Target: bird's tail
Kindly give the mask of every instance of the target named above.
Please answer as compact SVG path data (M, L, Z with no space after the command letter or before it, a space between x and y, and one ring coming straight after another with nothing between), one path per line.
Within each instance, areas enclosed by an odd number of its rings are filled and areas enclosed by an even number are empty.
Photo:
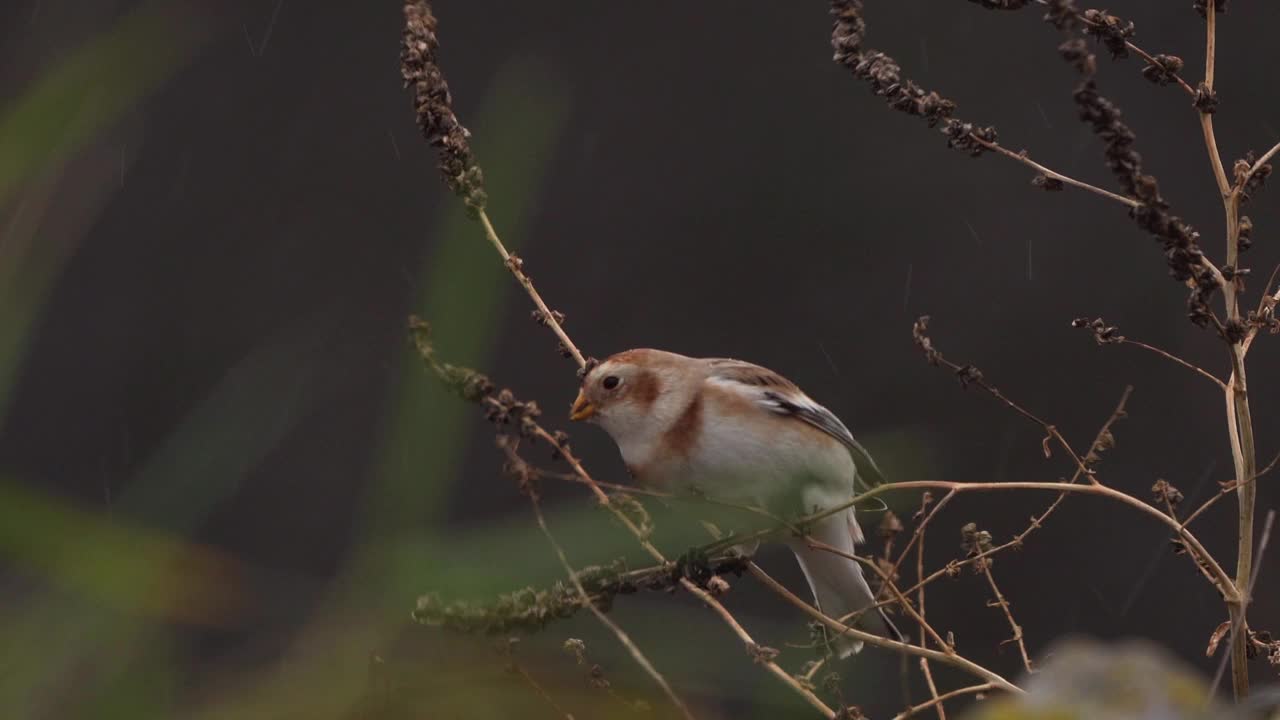
M837 619L873 606L876 600L858 562L825 549L810 547L804 539L796 538L789 542L811 587L818 607L824 614ZM811 527L810 534L812 538L851 555L854 551L855 522L851 511L832 516ZM881 608L864 611L857 619L848 620L849 624L872 633L899 640L903 637ZM827 636L832 648L841 659L860 651L863 645L861 641L829 631Z

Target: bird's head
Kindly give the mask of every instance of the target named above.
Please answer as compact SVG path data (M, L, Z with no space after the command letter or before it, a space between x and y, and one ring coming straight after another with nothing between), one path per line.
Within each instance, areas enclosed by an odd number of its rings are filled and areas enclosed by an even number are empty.
M637 349L616 354L605 360L586 374L570 413L570 419L577 421L588 421L601 425L615 440L631 433L643 433L660 419L655 417L655 406L663 395L679 388L682 362L689 359L679 355L651 349Z

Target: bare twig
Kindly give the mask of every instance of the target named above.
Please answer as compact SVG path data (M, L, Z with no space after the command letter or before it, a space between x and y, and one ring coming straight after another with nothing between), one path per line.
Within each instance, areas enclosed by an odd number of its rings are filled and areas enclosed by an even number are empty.
M1213 496L1206 501L1185 519L1182 522L1182 526L1185 527L1207 510L1219 500L1232 492L1236 487L1235 481L1220 483L1221 489ZM1271 459L1267 466L1254 475L1252 482L1265 475L1275 468L1280 459L1280 452Z
M1068 442L1054 426L1012 400L984 378L983 374L975 367L971 365L962 366L949 360L936 349L927 333L930 318L926 315L917 319L913 327L913 338L916 345L925 355L927 361L933 365L945 367L951 370L963 386L974 385L982 389L1019 415L1041 427L1046 435L1043 447L1046 457L1050 456L1050 439L1063 448L1084 476L1092 482L1097 483L1093 473Z
M993 684L998 688L1016 694L1024 693L1019 687L994 672L955 653L945 653L886 638L846 625L822 612L790 591L753 563L749 563L748 567L752 575L785 600L830 629L869 644L906 654L925 658L955 667Z
M1260 574L1261 560L1268 546L1271 533L1276 514L1273 509L1267 513L1264 521L1263 532L1258 544L1257 561L1253 575L1250 580L1249 592L1250 596ZM1220 685L1228 662L1231 657L1229 653L1224 655L1218 666L1208 694L1208 700L1211 701Z
M1226 384L1219 378L1205 370L1181 358L1159 348L1140 341L1131 340L1126 338L1121 343L1144 349L1166 358L1206 378L1214 383L1222 390L1226 390Z
M807 536L805 540L809 546L863 564L879 575L885 587L894 598L893 602L918 624L923 632L927 633L939 647L946 651L951 651L947 643L917 610L911 606L909 601L892 580L892 576L879 567L876 563ZM872 608L866 608L836 619L849 624Z
M987 604L991 606L999 607L1005 616L1013 632L1013 636L1000 644L1016 643L1020 653L1024 666L1029 673L1034 671L1033 665L1026 649L1022 627L1016 621L1012 613L1010 605L999 588L991 571L991 564L985 561L981 564L983 575L984 575L995 596L995 601Z
M1218 150L1212 121L1213 111L1212 104L1202 102L1200 115L1202 128L1215 179L1222 197L1227 198L1231 193L1231 185L1228 179ZM1212 96L1214 92L1216 55L1216 2L1209 2L1206 17L1206 35L1205 74L1202 93L1196 93Z
M930 667L928 659L921 657L919 661L922 674L924 677L937 713L939 720L946 720L946 714L942 696L938 692ZM924 642L922 638L921 643Z
M893 720L905 720L933 706L940 706L945 701L961 696L973 694L980 694L999 689L997 685L993 683L980 684L957 689L935 697L928 701L914 706L895 716Z
M957 492L953 491L947 493L942 499L935 504L917 525L910 540L902 549L897 560L893 564L890 576L896 575L902 563L908 555L913 545L919 543L922 547L925 530L933 519L951 500Z
M576 474L581 478L600 504L614 516L639 542L642 547L656 560L663 563L668 561L647 538L647 534L636 525L633 520L611 502L608 494L603 491L574 455L565 448L561 447L561 453ZM681 585L711 609L728 625L744 644L749 652L756 651L761 647L727 609L709 593L686 578L681 578ZM828 707L811 691L803 686L791 675L763 654L757 653L753 655L759 663L826 717L835 718L835 711ZM558 440L539 425L535 431L536 435L554 445L559 445Z
M574 716L560 705L514 656L514 651L511 645L515 640L509 640L505 645L505 652L510 670L519 675L541 699L566 720L575 720Z
M923 584L924 576L924 552L925 542L923 525L933 514L929 514L921 523L919 529L919 540L917 544L916 561L916 568L918 588L917 595L918 612L921 617L927 619L925 588ZM934 703L936 703L936 710L939 720L946 720L946 714L943 701L938 692L927 657L919 659L921 670ZM925 626L922 622L920 630L919 643L920 647L926 647L926 633ZM907 714L911 712L909 707ZM926 497L930 494L926 492Z
M955 490L959 493L970 492L1043 491L1097 496L1119 502L1155 519L1172 530L1191 552L1201 559L1213 578L1214 583L1228 600L1236 597L1236 590L1229 576L1195 536L1160 509L1133 496L1102 484L1083 484L1063 482L962 482L935 480L903 481L880 486L860 494L849 501L805 517L798 521L800 525L817 521L843 511L856 504L890 492L921 489ZM732 538L735 544L761 539L777 532L777 529L765 529ZM905 594L914 593L917 587L906 589Z
M528 275L524 272L522 260L508 252L493 227L485 211L481 208L478 212L478 219L483 227L486 237L498 252L507 268L523 288L534 303L539 313L539 320L549 326L562 344L566 353L573 358L580 368L586 366L587 360L565 332L556 314L549 308L536 289Z
M1273 157L1280 152L1280 142L1277 142L1256 161L1247 170L1237 181L1235 189L1233 191L1233 195L1239 196L1249 184L1249 182L1260 169L1268 164Z
M1241 342L1230 347L1234 368L1225 393L1228 427L1236 473L1236 490L1238 502L1237 559L1234 594L1227 599L1232 621L1231 647L1233 691L1237 700L1245 698L1249 691L1248 661L1247 610L1248 588L1253 566L1253 526L1256 501L1256 455L1248 393L1245 383L1244 347ZM1213 10L1209 9L1209 17L1213 17ZM1232 305L1228 311L1237 312Z
M975 134L971 134L971 140L980 146L1023 164L1037 171L1047 177L1065 184L1088 191L1114 201L1119 202L1133 208L1139 207L1141 203L1137 200L1120 195L1065 175L1033 161L1025 150L1017 152L1012 151L996 142L989 142Z
M1123 43L1125 49L1137 55L1147 63L1149 67L1157 67L1162 68L1160 75L1177 84L1185 92L1194 98L1196 90L1176 72L1168 68L1168 62L1161 62L1161 58L1168 58L1169 56L1154 56L1126 38ZM1065 7L1073 17L1084 25L1094 28L1099 27L1104 21L1089 11L1081 12L1069 6ZM1044 6L1050 5L1048 0L1034 0L1038 4ZM1106 16L1105 10L1098 15ZM1112 16L1113 20L1119 20ZM1166 84L1162 80L1161 84Z
M674 691L667 680L653 665L625 631L596 606L585 589L577 572L570 563L563 548L548 528L537 493L527 486L524 493L529 499L539 528L553 549L584 605L620 642L636 662L654 681L686 720L696 720L694 715ZM515 441L500 443L511 464L518 468L524 466L525 462L518 454Z

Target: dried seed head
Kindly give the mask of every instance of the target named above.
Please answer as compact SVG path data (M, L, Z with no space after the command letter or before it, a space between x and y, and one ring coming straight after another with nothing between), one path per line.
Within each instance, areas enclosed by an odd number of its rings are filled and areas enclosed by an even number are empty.
M438 43L436 33L437 21L427 0L415 0L404 4L405 25L402 36L401 71L405 86L411 89L418 124L425 138L438 152L440 169L446 184L462 198L473 214L484 208L486 200L481 169L475 162L469 143L470 133L458 120L452 108L452 98L446 81L437 61Z
M1158 479L1153 485L1151 490L1157 503L1166 503L1171 507L1176 508L1184 499L1183 493L1175 486L1163 479Z
M878 527L878 534L884 540L891 540L904 530L904 527L897 515L890 510L885 512Z
M1115 326L1108 326L1102 318L1089 319L1085 318L1078 318L1072 321L1071 326L1077 328L1086 328L1091 331L1097 344L1101 345L1122 343L1126 338L1119 333L1119 328Z
M1135 27L1133 23L1100 10L1088 9L1081 16L1085 24L1085 32L1101 41L1108 49L1114 58L1120 59L1128 56L1127 40L1135 33Z
M550 324L545 314L539 309L536 308L531 311L531 318L537 323L542 326L549 326ZM556 324L563 325L565 321L565 316L561 311L551 310L551 317Z
M1094 78L1097 63L1081 38L1071 38L1058 47L1062 57L1083 76L1073 95L1081 119L1091 125L1094 132L1104 142L1107 166L1124 187L1126 194L1142 203L1130 211L1135 222L1162 242L1167 265L1174 280L1192 285L1187 304L1188 319L1202 327L1212 324L1212 314L1207 303L1219 284L1207 266L1194 229L1179 217L1170 213L1168 205L1161 196L1157 179L1143 172L1142 159L1134 148L1136 135L1121 119L1121 111L1099 93ZM1061 12L1066 29L1074 27L1068 2L1050 2L1051 12L1045 17L1052 22L1056 11Z
M1142 71L1144 78L1162 86L1175 82L1178 74L1184 66L1183 60L1178 56L1163 54L1159 54L1153 57L1155 62L1146 66Z
M1032 178L1031 184L1036 187L1046 191L1059 191L1063 190L1064 186L1063 182L1057 179L1044 174L1039 174Z
M957 379L962 387L966 388L971 384L980 384L983 380L982 372L977 368L970 364L966 364L955 371Z
M578 379L583 379L592 371L599 366L600 362L596 357L587 357L583 366L577 372Z
M832 0L830 13L834 18L832 34L833 59L869 85L875 95L883 97L890 107L906 114L924 118L930 127L940 127L948 139L948 146L977 157L987 149L984 145L996 142L996 131L992 127L979 128L953 118L955 103L935 92L925 90L908 78L904 78L897 62L886 53L862 48L866 26L861 16L862 0ZM1026 0L973 0L993 9L1015 9L1026 4Z
M1201 112L1205 114L1215 114L1219 101L1216 91L1212 90L1202 81L1197 87L1193 103L1194 107Z
M979 530L976 524L971 522L961 527L962 541L962 548L968 557L991 551L993 549L991 532ZM985 561L990 564L990 558Z
M747 651L750 657L757 663L762 664L766 664L771 662L780 654L778 650L774 648L753 643L747 644Z
M1252 238L1253 224L1249 216L1242 216L1238 222L1238 231L1237 242L1239 251L1243 252L1249 250L1252 246Z
M937 366L942 359L941 353L935 349L927 332L930 316L926 315L919 317L913 325L913 340L916 346L924 353L929 364Z
M1018 10L1028 5L1031 0L968 0L971 2L979 5L986 9L997 10Z
M1273 170L1271 163L1264 163L1253 170L1253 166L1257 163L1257 159L1253 151L1248 151L1244 158L1237 160L1233 166L1236 187L1240 189L1241 196L1240 201L1242 205L1250 201L1252 193L1260 189Z

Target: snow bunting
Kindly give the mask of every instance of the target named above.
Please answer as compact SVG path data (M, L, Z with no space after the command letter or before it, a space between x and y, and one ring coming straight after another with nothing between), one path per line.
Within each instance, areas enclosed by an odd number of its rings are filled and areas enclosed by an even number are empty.
M794 383L766 368L733 359L688 357L655 349L634 349L610 357L586 374L570 415L573 420L587 420L603 427L617 444L629 473L643 485L673 492L689 492L724 501L757 505L782 516L799 517L846 503L854 496L856 478L874 486L882 479L875 462L834 414L808 397ZM858 562L793 537L786 540L798 560L821 612L837 618L874 606L875 599ZM864 538L852 507L809 525L810 537L849 554ZM900 633L880 609L863 613L855 622L867 631L901 640ZM857 652L863 643L841 636L832 643L841 658Z

